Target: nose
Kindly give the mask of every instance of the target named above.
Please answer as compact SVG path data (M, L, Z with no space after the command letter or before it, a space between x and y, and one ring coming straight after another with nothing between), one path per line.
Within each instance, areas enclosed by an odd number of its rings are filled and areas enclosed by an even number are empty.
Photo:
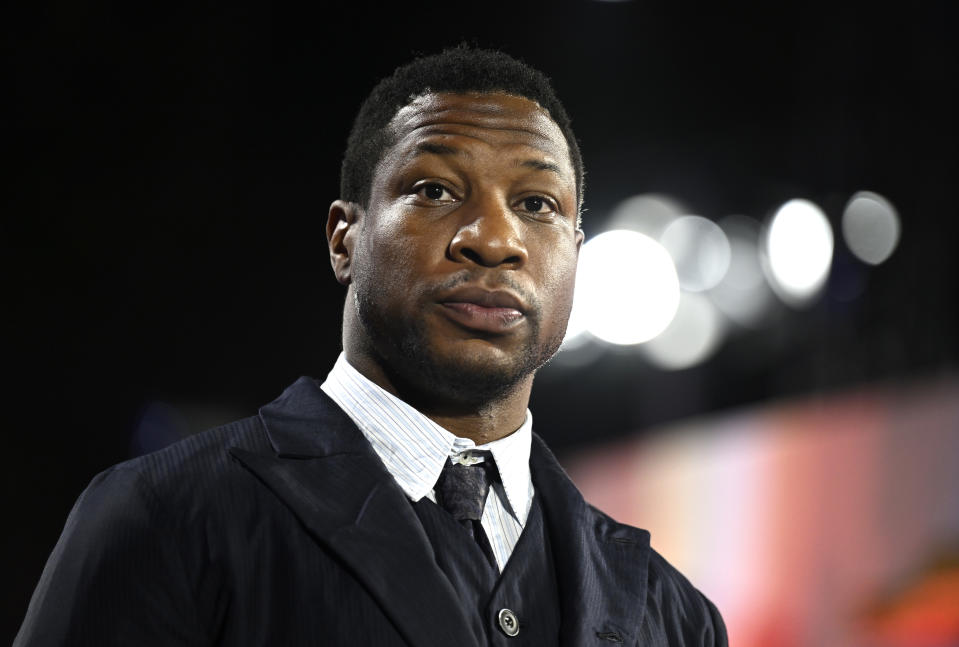
M473 205L465 204L459 210L463 218L456 233L449 246L449 254L454 261L472 263L486 267L498 267L502 269L517 269L524 266L529 256L522 235L522 224L519 218L504 200L491 196L475 201Z

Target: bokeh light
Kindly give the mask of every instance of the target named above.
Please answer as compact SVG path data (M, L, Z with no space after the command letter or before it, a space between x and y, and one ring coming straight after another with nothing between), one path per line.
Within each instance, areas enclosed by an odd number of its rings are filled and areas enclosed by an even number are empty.
M567 333L567 341L583 330L608 343L625 345L642 343L661 333L673 318L679 305L680 289L678 277L671 258L665 248L652 238L634 231L614 230L600 234L585 244L580 255L573 309Z
M730 258L730 245L724 232L713 222L703 217L690 215L681 217L670 223L658 239L671 255L676 267L681 287L685 290L697 292L711 288L719 283L729 268Z
M668 370L678 370L688 368L698 364L709 358L715 351L722 340L725 327L722 315L708 298L699 293L682 292L676 314L667 328L654 338L639 347L640 352L655 366Z
M664 231L678 218L687 211L677 199L664 194L651 193L637 195L626 199L616 205L609 215L607 230L629 230L639 232L655 240L659 240Z
M720 311L730 320L741 326L749 328L757 327L761 323L774 301L773 293L764 278L760 260L759 240L761 235L759 221L744 216L734 215L722 219L717 225L725 232L730 248L730 260L728 269L719 283L708 291L707 295Z
M587 243L581 252L578 264L577 271L573 306L568 320L567 327L561 350L569 350L583 346L587 340L586 332L588 321L587 313L584 307L579 305L585 297L581 294L589 288L583 279L584 273L584 252L588 244Z
M802 305L812 299L821 289L828 275L832 260L834 241L832 230L828 220L822 210L815 204L807 200L795 199L784 203L774 215L767 228L764 241L763 266L773 288L783 301L791 305Z
M845 207L842 219L842 230L845 241L851 252L863 262L876 266L889 258L898 244L900 233L900 221L896 210L887 199L880 195L869 191L860 191L853 195Z

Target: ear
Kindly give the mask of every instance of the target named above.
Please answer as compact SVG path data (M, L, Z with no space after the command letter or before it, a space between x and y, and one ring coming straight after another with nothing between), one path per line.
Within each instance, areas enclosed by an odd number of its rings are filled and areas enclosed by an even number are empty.
M362 207L356 203L338 199L331 204L326 227L326 231L331 263L337 281L344 285L349 285L351 281L351 262L359 220L363 212Z

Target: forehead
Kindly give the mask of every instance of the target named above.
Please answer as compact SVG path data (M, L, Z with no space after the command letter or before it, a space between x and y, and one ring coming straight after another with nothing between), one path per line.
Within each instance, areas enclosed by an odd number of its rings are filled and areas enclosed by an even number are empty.
M432 138L452 138L499 147L512 147L543 156L545 162L559 166L572 177L573 173L567 141L560 128L539 104L523 97L501 93L428 93L415 98L399 110L390 123L394 144L392 154L412 149L421 141Z

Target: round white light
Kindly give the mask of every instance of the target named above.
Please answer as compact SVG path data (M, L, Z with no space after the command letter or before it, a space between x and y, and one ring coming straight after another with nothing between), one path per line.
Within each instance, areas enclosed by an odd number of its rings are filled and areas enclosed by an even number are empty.
M705 296L696 293L684 292L681 297L677 313L667 328L659 335L641 346L639 350L652 363L660 368L671 370L680 370L699 364L714 353L722 339L724 330L722 317L716 308Z
M659 239L670 254L676 266L681 286L685 290L697 292L711 288L719 283L729 268L730 260L730 246L726 236L719 226L707 219L699 216L685 216L677 219L666 227Z
M571 324L577 327L583 326L593 335L607 342L625 345L642 343L654 337L667 327L675 314L679 303L680 290L678 278L671 258L662 245L647 236L634 231L616 230L603 233L590 240L584 245L580 254Z
M842 220L843 237L852 253L861 260L872 265L878 265L887 259L895 249L898 243L900 232L900 223L898 215L892 204L882 196L868 191L860 191L855 194L846 205Z
M783 204L773 217L766 232L764 253L765 267L772 286L784 301L793 305L799 305L809 300L821 289L828 275L833 253L833 233L827 218L820 208L809 200L795 199Z

